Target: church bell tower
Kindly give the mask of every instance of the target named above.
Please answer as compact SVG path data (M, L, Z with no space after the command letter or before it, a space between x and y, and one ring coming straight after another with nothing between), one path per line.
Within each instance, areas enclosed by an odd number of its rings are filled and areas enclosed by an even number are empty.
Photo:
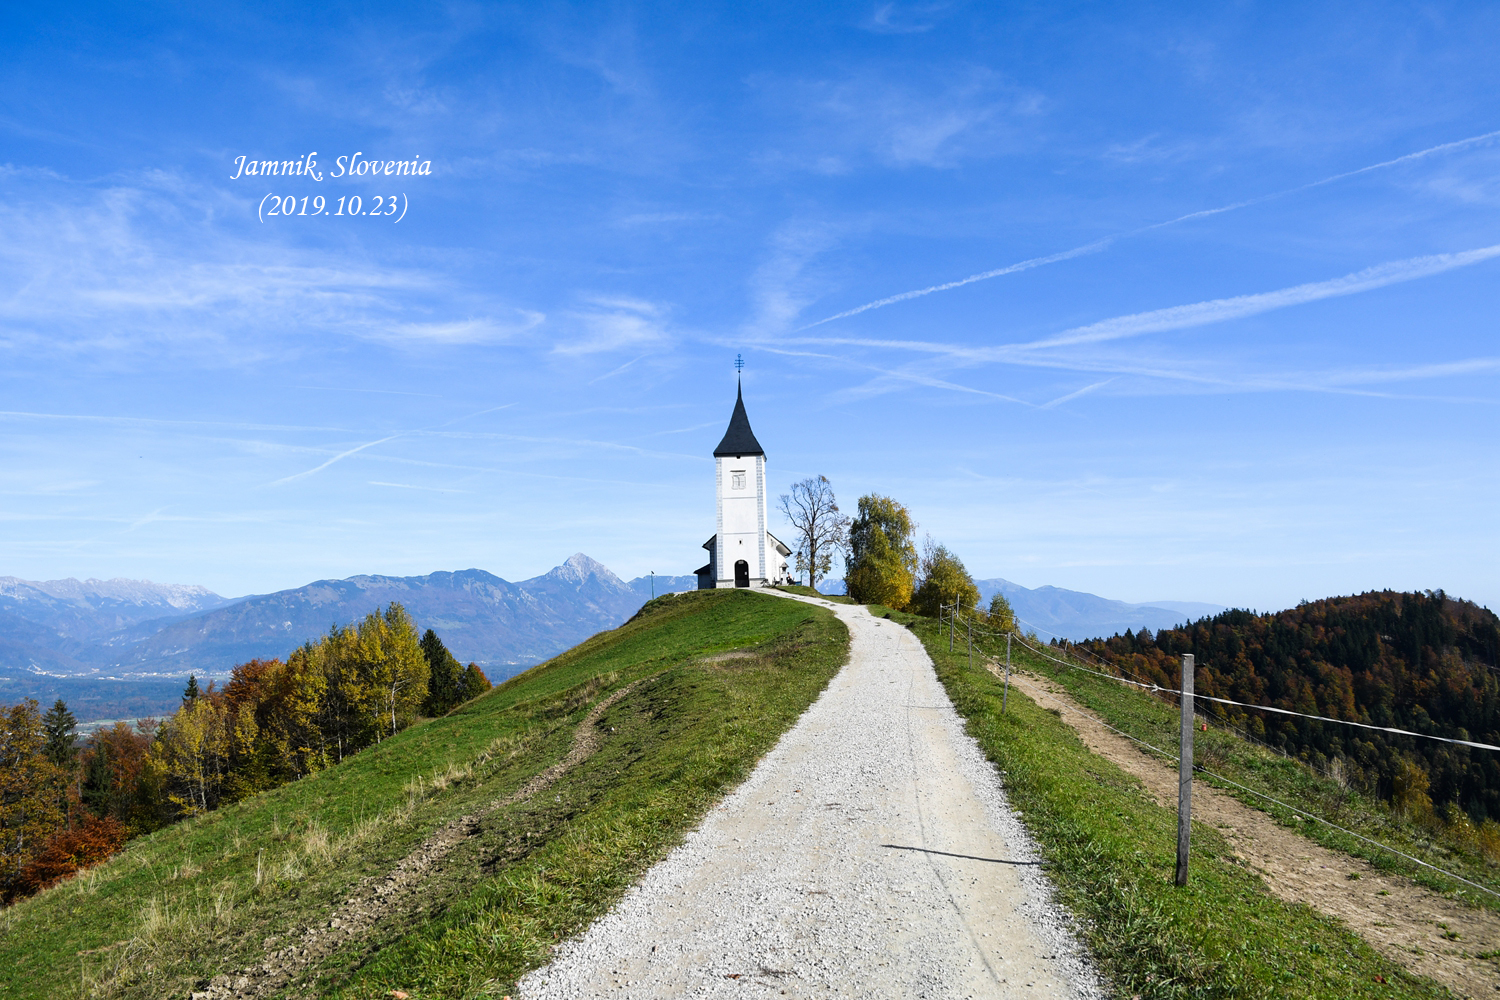
M788 576L786 559L792 551L767 530L768 516L765 454L750 426L740 386L727 431L713 453L715 461L716 533L703 547L709 551L710 563L697 571L699 589L770 586L786 582Z

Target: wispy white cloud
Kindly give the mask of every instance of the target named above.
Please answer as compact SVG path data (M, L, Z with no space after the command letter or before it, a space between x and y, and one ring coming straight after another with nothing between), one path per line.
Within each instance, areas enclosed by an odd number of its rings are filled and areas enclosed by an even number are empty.
M902 350L939 355L975 362L1002 361L1022 362L1029 356L1054 349L1208 325L1325 299L1352 295L1481 263L1500 256L1500 244L1466 251L1422 256L1379 264L1339 278L1293 286L1273 291L1193 303L1120 316L1073 328L1032 342L989 346L960 345L933 341L850 337L786 338L783 342L854 346Z
M744 333L756 336L783 330L815 295L807 270L816 258L836 244L841 232L835 225L805 220L782 225L772 236L768 255L755 271L749 284L755 307L755 314L745 326Z
M665 310L662 306L640 299L615 296L599 296L588 299L588 308L569 313L568 317L579 332L579 336L558 340L553 349L555 353L565 355L582 355L659 345L671 339L665 324Z
M547 315L537 310L515 310L516 318L508 322L501 322L491 318L479 318L434 322L404 322L371 326L367 336L390 343L407 344L412 346L438 344L458 345L489 344L509 342L534 330L545 322Z
M223 219L254 217L234 195L155 170L96 185L43 178L19 185L0 205L0 304L0 346L27 353L58 353L99 358L130 353L166 351L224 365L305 350L308 332L397 343L460 344L503 342L534 329L546 318L536 310L518 309L463 290L441 272L368 259L339 249L288 246L275 232L245 231Z
M1042 113L1048 105L1043 94L986 67L969 64L945 66L894 76L854 72L838 79L788 80L762 73L749 81L774 107L780 126L776 131L777 143L754 158L768 168L785 167L837 174L863 166L949 169L976 159L1003 155L1024 144L1022 124ZM800 129L786 125L799 119L805 124Z
M935 25L929 17L945 9L948 4L925 4L913 5L888 2L878 4L861 24L862 29L878 34L912 34L929 32Z

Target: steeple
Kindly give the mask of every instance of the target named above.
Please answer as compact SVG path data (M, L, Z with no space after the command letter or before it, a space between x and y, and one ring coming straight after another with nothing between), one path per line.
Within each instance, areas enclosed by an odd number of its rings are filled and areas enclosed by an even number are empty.
M737 387L737 400L725 435L713 453L715 457L728 456L764 456L764 452L757 440L750 426L743 401L742 387Z

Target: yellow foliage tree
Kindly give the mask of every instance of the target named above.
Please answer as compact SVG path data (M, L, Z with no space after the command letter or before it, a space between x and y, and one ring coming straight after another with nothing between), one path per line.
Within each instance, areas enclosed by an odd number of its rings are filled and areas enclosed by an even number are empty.
M215 808L220 801L227 772L231 747L231 731L228 713L219 698L200 697L189 700L163 724L151 749L151 761L161 769L166 780L167 800L183 815L192 815Z
M929 544L929 548L922 561L922 581L912 601L915 612L931 617L938 617L941 605L958 606L971 615L978 609L979 591L959 558L944 546Z
M893 499L875 493L859 498L857 514L850 527L845 580L849 597L859 603L878 604L897 609L906 609L911 601L918 559L913 540L915 526L906 507Z
M33 698L6 709L0 705L0 892L8 891L22 866L42 848L48 838L67 821L59 804L58 790L65 782L65 776L46 754L46 737L38 704Z
M994 631L1002 633L1014 633L1019 631L1013 609L1007 599L1001 593L997 593L992 596L987 613L989 627Z

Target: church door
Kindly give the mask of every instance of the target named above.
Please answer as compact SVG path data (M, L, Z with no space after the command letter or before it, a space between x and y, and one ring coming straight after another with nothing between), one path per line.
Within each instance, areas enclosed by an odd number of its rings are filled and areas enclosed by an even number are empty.
M749 571L748 562L744 560L739 560L735 562L734 573L735 587L740 588L744 588L749 587Z

